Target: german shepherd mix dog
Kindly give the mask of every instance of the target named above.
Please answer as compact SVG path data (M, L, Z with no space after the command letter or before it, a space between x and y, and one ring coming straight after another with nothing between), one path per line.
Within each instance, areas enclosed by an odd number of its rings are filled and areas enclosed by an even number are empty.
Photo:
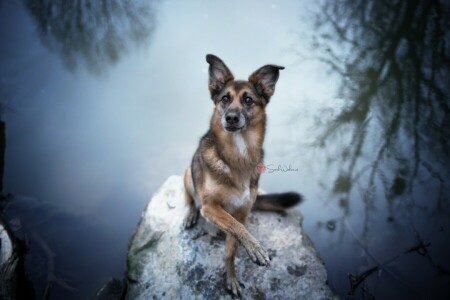
M186 228L191 228L196 224L199 213L207 220L226 232L226 241L225 260L227 289L239 297L241 288L235 272L234 262L239 241L246 250L252 261L261 266L268 266L271 260L268 254L261 245L247 230L244 225L252 208L264 210L283 211L300 202L300 195L296 193L257 195L259 178L258 165L263 163L263 144L265 132L266 118L265 108L274 92L279 73L284 67L273 65L265 65L253 73L247 81L234 80L234 76L221 59L208 53L206 60L209 64L209 90L215 106L208 131L201 139L198 148L193 157L191 165L184 174L185 195L189 210L184 224Z

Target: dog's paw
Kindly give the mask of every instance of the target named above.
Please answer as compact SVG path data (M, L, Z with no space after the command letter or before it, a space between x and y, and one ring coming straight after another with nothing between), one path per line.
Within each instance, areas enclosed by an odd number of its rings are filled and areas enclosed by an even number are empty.
M185 229L189 229L195 226L197 222L199 215L199 210L195 208L191 208L193 209L190 209L188 214L184 222L184 227Z
M226 287L228 291L229 291L236 297L240 297L241 295L243 285L238 281L236 277L227 277L226 283Z
M271 260L269 255L267 251L265 251L261 245L257 242L249 242L248 244L244 244L244 248L245 248L252 261L258 265L263 266L269 266Z

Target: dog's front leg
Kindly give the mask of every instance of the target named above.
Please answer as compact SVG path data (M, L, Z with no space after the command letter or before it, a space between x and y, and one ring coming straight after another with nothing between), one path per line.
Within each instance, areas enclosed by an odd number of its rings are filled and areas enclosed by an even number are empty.
M201 210L202 216L206 218L210 222L214 224L223 230L232 235L243 245L253 262L262 266L266 266L270 264L270 259L268 254L259 243L247 230L243 224L242 224L234 218L219 205L215 204L204 204Z
M236 252L237 252L238 242L241 242L253 262L259 265L266 266L270 264L270 259L268 253L264 250L256 239L248 232L243 224L248 213L236 215L237 219L234 218L219 205L205 204L201 210L201 214L210 222L214 224L226 232L227 234L225 257L226 276L227 289L237 296L241 293L241 287L236 275L234 263Z
M236 275L235 266L235 257L237 253L238 245L239 241L231 234L227 232L226 242L225 257L224 261L226 270L226 279L227 289L237 296L241 295L241 285ZM232 216L238 221L244 225L249 212L248 210L239 210Z
M233 293L234 295L239 296L241 292L240 284L236 276L235 267L235 257L237 252L238 244L238 240L231 234L227 233L226 240L225 257L224 261L226 270L226 281L227 289Z
M191 167L190 167L185 171L183 180L184 184L184 195L185 201L188 206L188 210L189 209L184 221L184 228L187 229L192 228L197 222L198 217L199 213L199 209L195 206L195 202L193 196L194 192L195 193L192 179L191 174Z

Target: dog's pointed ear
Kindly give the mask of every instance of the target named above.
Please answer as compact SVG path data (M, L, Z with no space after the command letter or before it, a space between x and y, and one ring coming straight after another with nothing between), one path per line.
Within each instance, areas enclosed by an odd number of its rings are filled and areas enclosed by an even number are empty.
M213 54L206 55L206 60L209 64L209 88L212 98L225 86L225 84L229 81L234 79L234 76L228 68L221 59L214 55Z
M249 82L253 83L258 93L266 99L267 103L269 102L270 98L274 93L275 89L275 85L279 77L279 70L285 69L284 67L275 65L265 65L254 72L249 78Z

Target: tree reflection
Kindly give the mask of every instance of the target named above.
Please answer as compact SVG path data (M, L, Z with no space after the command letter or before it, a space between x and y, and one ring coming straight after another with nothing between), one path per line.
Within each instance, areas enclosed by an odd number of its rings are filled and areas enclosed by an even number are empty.
M340 205L344 216L338 220L345 224L350 210L348 206L363 199L365 215L354 218L363 220L362 238L353 233L354 239L368 254L369 224L376 229L370 231L376 235L382 226L377 226L385 220L371 219L375 213L375 200L387 199L387 222L395 222L390 230L396 231L398 236L432 232L450 213L448 193L450 170L450 39L450 4L444 0L376 1L354 0L324 1L319 13L315 17L315 30L311 45L317 58L328 66L340 79L338 97L345 100L343 108L328 120L319 120L325 124L315 146L326 148L329 163L339 169L331 189L336 198L348 201L345 206ZM386 263L377 263L372 268L375 258L371 258L370 268L356 276L351 277L352 296L360 283L380 268L395 275ZM427 253L432 268L449 277L448 267L435 262ZM394 255L395 261L406 253L410 252ZM375 252L379 253L382 246L378 245ZM439 246L449 248L448 242ZM405 280L402 285L408 286L409 281ZM437 289L429 293L440 293ZM377 217L384 215L378 211ZM393 261L385 258L381 261Z
M88 1L84 0L72 1L65 1L27 0L26 5L37 26L40 37L44 45L60 54L65 66L71 70L75 70L79 63L84 63L92 73L101 73L105 68L118 62L122 55L129 50L132 45L136 46L148 40L155 26L154 19L154 1L124 1L114 0Z
M313 44L323 61L342 78L339 93L340 97L347 100L345 107L334 117L318 140L318 144L322 146L339 138L343 132L351 132L351 140L339 152L341 171L335 181L334 192L349 193L359 181L364 181L366 205L371 206L370 195L376 186L382 186L386 197L390 201L407 193L411 194L416 185L430 178L438 183L440 191L435 208L444 209L446 179L449 175L450 131L450 86L448 82L450 56L449 35L449 5L443 1L381 1L346 0L342 1L327 1L315 21L318 30L313 38Z
M9 104L9 98L6 92L6 84L0 82L0 199L3 195L4 173L5 167L5 163L6 141L6 125L4 121L4 116L3 118L4 113L12 111L8 104Z

